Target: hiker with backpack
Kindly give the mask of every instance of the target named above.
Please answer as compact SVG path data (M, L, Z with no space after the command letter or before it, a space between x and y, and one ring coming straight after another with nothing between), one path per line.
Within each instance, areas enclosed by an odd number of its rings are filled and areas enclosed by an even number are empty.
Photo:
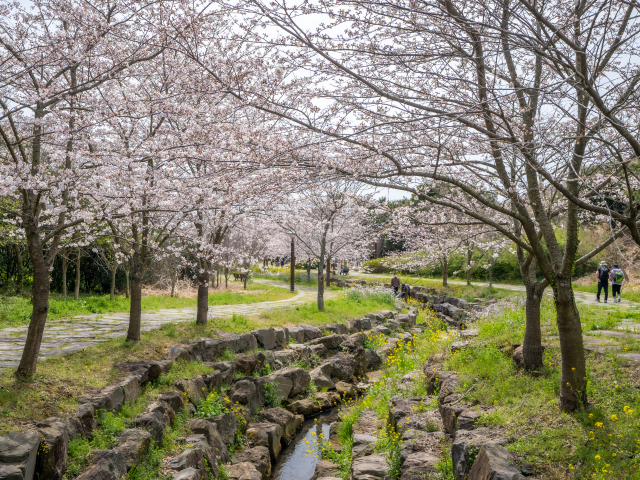
M610 274L610 278L612 283L612 294L614 299L614 303L620 303L621 299L620 297L622 284L625 280L623 271L619 267L617 264L614 264L612 270Z
M602 290L604 289L604 303L607 303L609 286L608 284L610 275L610 271L606 263L608 262L602 261L597 271L596 275L598 283L597 294L597 301L600 302L600 295Z

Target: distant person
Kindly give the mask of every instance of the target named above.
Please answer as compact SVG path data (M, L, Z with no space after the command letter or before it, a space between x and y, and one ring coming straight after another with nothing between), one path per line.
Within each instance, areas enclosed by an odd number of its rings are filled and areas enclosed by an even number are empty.
M396 274L394 274L394 276L391 281L391 285L394 290L394 291L397 295L400 285L400 281Z
M280 262L282 268L283 266L284 268L284 258L282 258Z
M612 295L615 303L620 303L621 299L621 286L625 279L624 274L617 264L614 264L610 274L610 279L612 283Z
M600 295L603 288L604 290L604 303L607 303L608 297L608 284L610 275L610 271L606 263L608 262L602 261L599 268L597 270L597 275L596 273L598 283L597 296L597 301L600 302Z

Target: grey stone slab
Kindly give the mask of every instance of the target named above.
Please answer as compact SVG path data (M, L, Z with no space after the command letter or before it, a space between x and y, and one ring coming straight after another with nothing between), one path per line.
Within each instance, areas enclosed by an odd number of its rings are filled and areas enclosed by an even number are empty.
M19 360L17 361L8 361L0 359L0 368L15 368L19 366Z
M617 354L618 357L621 357L632 361L639 362L640 362L640 353L624 353L620 354Z
M595 330L587 333L590 335L593 334L597 334L614 337L618 338L629 337L640 339L640 335L638 334L627 333L622 331L599 330Z

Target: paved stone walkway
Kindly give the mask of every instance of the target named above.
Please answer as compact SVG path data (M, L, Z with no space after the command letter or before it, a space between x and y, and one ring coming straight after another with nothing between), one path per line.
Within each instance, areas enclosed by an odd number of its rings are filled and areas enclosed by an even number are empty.
M110 339L126 337L129 319L129 312L90 315L52 321L47 321L38 361L42 361L49 357L61 356L80 351ZM315 301L317 292L314 287L296 286L297 294L290 298L282 300L230 305L213 305L209 307L209 318L225 318L233 315L254 316L266 311L282 310L301 304ZM14 368L18 366L26 338L27 326L0 329L0 368ZM165 324L195 321L196 307L174 309L165 309L143 312L141 330L146 331L156 329ZM284 283L265 280L254 280L255 282L278 287L285 287ZM325 290L325 299L335 296L335 292Z

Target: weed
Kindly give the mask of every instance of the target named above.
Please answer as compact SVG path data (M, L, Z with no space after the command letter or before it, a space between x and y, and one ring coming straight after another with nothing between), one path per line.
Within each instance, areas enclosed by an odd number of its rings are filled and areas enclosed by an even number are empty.
M226 404L222 396L219 392L211 392L205 399L200 402L197 408L196 416L204 418L214 417L222 414L226 412L227 410Z
M271 407L279 407L281 400L278 394L278 385L272 382L270 383L266 383L263 388L264 398L264 405Z

